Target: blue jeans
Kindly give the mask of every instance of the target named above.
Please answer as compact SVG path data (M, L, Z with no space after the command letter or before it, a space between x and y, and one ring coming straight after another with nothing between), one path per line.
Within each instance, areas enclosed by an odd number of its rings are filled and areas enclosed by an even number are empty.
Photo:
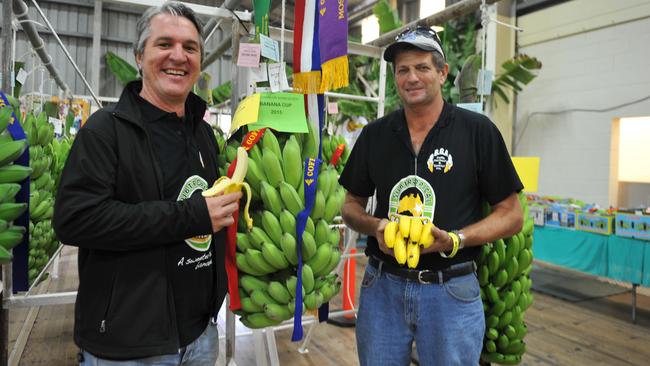
M133 360L117 361L101 359L83 350L83 355L84 361L80 363L80 366L174 366L178 365L189 366L215 366L218 357L219 345L218 328L216 322L210 321L204 332L194 341L182 349L179 349L178 353L148 357Z
M409 366L411 359L412 343L415 339L420 364L427 366L471 366L478 365L485 328L484 312L480 295L480 289L475 273L452 278L443 284L424 284L383 272L369 264L366 269L361 286L358 317L356 323L356 335L360 366Z

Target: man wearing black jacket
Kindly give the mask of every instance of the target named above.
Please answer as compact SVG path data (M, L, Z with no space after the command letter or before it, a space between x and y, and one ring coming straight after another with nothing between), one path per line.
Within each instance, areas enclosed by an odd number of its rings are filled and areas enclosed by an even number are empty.
M81 349L79 360L82 365L215 365L218 353L218 330L213 321L223 301L226 291L226 275L224 265L225 228L234 222L232 215L238 208L239 192L206 199L200 194L218 178L217 159L218 149L210 126L202 120L207 106L200 98L189 92L199 75L203 51L201 27L192 10L179 3L170 2L147 10L137 24L136 61L143 80L128 83L116 105L95 112L77 135L64 169L56 201L53 225L61 242L79 247L78 259L79 285L75 311L74 340Z

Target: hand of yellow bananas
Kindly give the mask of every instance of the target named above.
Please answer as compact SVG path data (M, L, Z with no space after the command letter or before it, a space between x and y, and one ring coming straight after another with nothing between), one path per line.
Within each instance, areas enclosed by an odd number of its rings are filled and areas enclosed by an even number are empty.
M244 211L244 217L249 231L253 226L253 221L249 214L249 207L251 199L251 192L249 184L243 181L247 173L248 163L248 155L246 149L242 147L238 147L237 152L237 164L233 173L232 178L225 176L221 177L215 181L212 187L201 193L205 197L212 197L221 194L226 194L241 191L243 187L247 194L247 200Z
M423 225L423 218L399 215L397 221L391 221L384 227L384 240L387 247L393 249L396 260L399 264L408 264L408 268L416 268L419 261L420 251L420 246L428 248L434 243L434 238L431 231L433 224L429 221Z

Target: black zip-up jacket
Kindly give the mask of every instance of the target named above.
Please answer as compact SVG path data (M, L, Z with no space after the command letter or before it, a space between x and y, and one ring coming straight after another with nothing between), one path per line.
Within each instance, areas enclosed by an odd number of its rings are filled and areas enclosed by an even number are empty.
M76 301L74 339L79 347L99 357L113 359L130 359L178 352L179 341L171 282L166 260L166 245L187 238L212 232L211 222L205 200L198 192L185 201L163 201L163 174L156 158L137 103L141 81L128 84L115 106L102 109L93 114L77 134L64 169L56 198L53 223L56 234L63 243L79 247L78 259L79 285ZM207 105L195 94L189 94L185 107L195 116L194 138L203 156L207 176L202 177L208 182L215 182L218 173L217 160L218 148L210 126L201 120ZM214 298L214 314L218 311L226 292L224 229L213 236L212 252L216 270ZM196 289L203 292L211 289Z

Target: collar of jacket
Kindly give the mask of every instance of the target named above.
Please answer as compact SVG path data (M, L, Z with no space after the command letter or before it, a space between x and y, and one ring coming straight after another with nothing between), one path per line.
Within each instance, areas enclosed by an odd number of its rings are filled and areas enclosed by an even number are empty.
M115 115L125 120L144 128L144 123L149 120L155 120L168 113L159 109L160 115L153 115L143 116L139 105L142 99L139 94L142 89L142 80L136 80L128 83L124 89L117 103L114 108ZM186 111L193 111L192 115L196 118L202 118L207 108L206 103L198 96L190 92L186 100L185 105Z

